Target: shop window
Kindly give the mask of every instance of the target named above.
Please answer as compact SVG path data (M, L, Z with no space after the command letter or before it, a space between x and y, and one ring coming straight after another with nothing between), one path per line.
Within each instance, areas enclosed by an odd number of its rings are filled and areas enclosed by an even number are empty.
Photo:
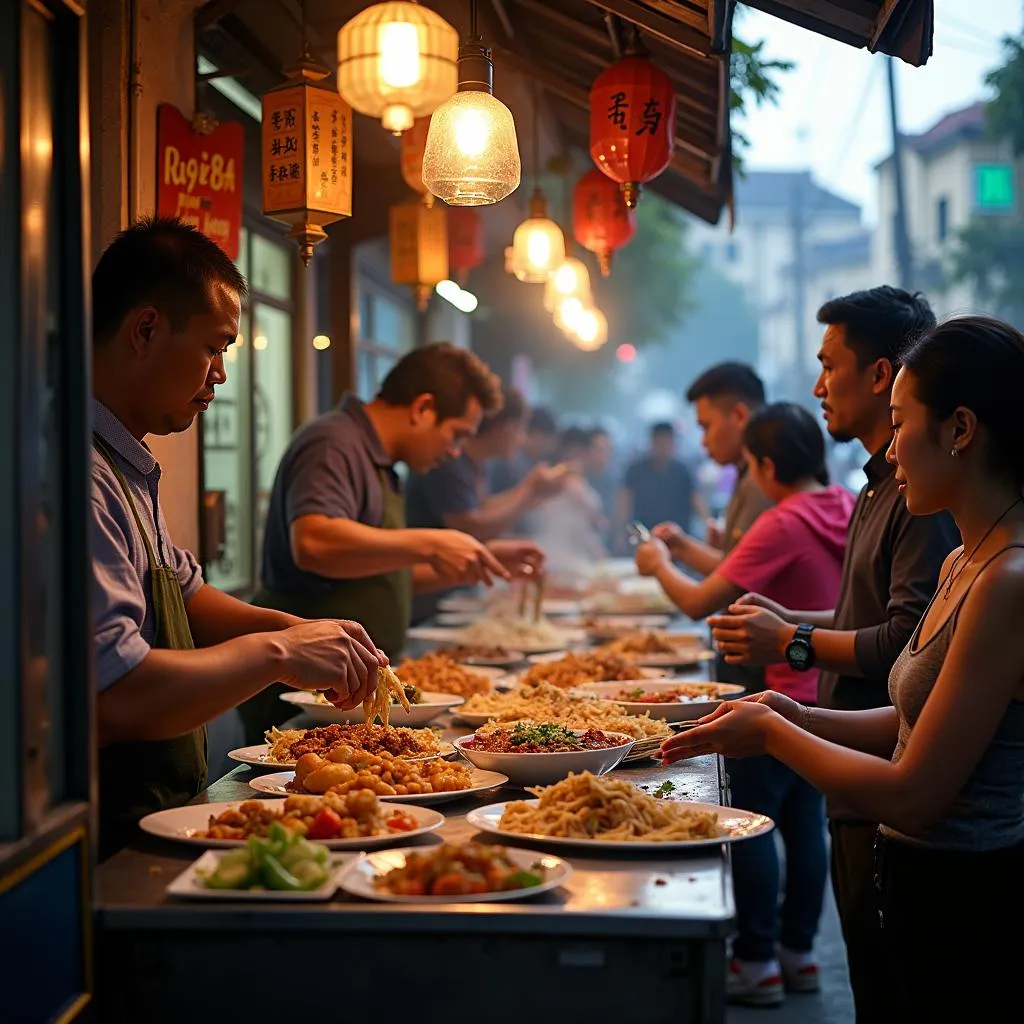
M359 321L359 332L357 342L357 395L365 401L374 397L387 373L403 355L416 346L416 315L409 300L385 289L364 275L357 278Z

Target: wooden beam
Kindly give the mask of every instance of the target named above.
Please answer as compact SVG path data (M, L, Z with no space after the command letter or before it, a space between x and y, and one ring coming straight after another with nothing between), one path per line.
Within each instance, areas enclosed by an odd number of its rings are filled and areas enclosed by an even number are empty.
M872 52L876 51L881 38L885 33L893 17L900 5L900 0L884 0L876 18L874 24L868 44L868 49Z
M210 0L199 9L195 16L195 25L197 32L201 32L215 24L226 15L231 13L246 0Z
M559 11L551 8L548 4L539 2L535 0L516 0L517 6L530 13L539 16L589 42L598 48L601 52L610 54L609 40L604 32L594 29Z
M620 17L633 23L646 32L672 48L702 56L709 56L711 51L709 38L696 30L653 11L631 0L587 0L591 5Z

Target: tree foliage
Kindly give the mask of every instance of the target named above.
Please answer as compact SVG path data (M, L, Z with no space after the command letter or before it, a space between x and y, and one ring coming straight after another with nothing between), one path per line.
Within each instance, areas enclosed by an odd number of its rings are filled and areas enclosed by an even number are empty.
M1019 215L975 217L957 233L949 263L949 277L952 282L965 284L972 288L977 298L993 312L1018 324L1024 324L1024 222ZM1024 155L1024 36L1005 38L1003 42L1004 63L987 74L986 82L996 91L985 112L989 131L994 138L1007 141L1016 157Z

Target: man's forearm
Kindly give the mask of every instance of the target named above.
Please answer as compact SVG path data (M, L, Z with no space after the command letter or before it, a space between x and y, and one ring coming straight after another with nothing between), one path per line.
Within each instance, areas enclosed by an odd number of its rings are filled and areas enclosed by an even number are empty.
M189 601L186 608L193 640L197 647L210 647L232 639L254 633L277 631L299 623L305 620L284 612L256 607L233 597L209 585L204 585Z
M704 576L708 576L716 570L724 558L724 552L719 549L692 537L687 537L682 545L682 549L674 553L678 559L690 569Z
M413 570L413 591L417 594L424 594L460 585L459 581L441 576L431 565L416 565Z
M506 533L532 504L532 495L529 489L520 484L510 490L491 496L475 509L445 517L445 525L450 528L462 530L483 541L496 539Z
M413 529L394 530L371 527L352 520L322 516L307 516L296 520L291 527L291 543L293 558L299 568L332 579L362 578L413 566L428 560L431 530Z
M180 736L204 724L255 694L280 677L286 666L286 648L273 632L240 637L214 646L191 650L154 649L130 672L100 693L97 700L98 737L100 745L116 742L159 741Z

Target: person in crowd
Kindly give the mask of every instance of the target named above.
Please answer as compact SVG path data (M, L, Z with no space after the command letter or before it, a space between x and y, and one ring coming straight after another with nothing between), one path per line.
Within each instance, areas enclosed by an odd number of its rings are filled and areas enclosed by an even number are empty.
M582 470L587 481L600 498L603 517L610 521L615 513L615 506L617 486L613 471L614 449L610 433L604 427L595 426L586 431L586 446L582 458Z
M892 434L889 406L893 381L903 352L909 342L936 323L926 298L887 285L830 300L817 313L825 329L818 356L822 369L813 393L821 402L829 434L839 443L857 439L871 455L864 468L867 479L853 512L839 595L833 611L810 610L797 595L792 603L777 602L762 594L747 594L723 614L709 619L719 651L732 663L812 665L821 670L818 703L822 709L868 709L888 706L887 679L892 666L922 616L944 558L959 540L949 515L912 517L907 510L886 453ZM877 980L883 976L872 896L876 823L853 807L829 801L832 884L843 933L858 1022L876 1022L884 1011Z
M627 469L619 495L618 522L624 525L634 520L649 526L668 521L679 523L688 529L695 507L695 483L691 471L677 456L676 430L670 422L655 423L650 430L650 441L648 453L635 461Z
M1019 1001L1020 941L1010 926L1024 911L1024 638L1019 614L1024 601L1024 423L1019 414L1019 386L1024 377L1024 334L989 316L953 318L928 330L906 353L891 393L892 439L887 455L901 502L915 518L950 512L964 541L945 558L929 605L896 659L887 682L893 706L870 708L807 708L775 692L724 704L689 732L663 744L665 762L714 751L737 757L772 755L862 820L879 822L870 905L874 927L870 938L879 948L872 1021L940 1020L966 1016L1008 1020Z
M797 404L777 403L752 413L742 438L750 477L772 503L703 582L695 581L673 566L668 546L658 538L637 547L636 562L639 573L656 577L669 597L691 618L700 619L752 590L772 595L781 602L800 598L810 608L831 609L839 590L847 527L855 498L844 487L828 486L823 433L814 418ZM775 1006L784 999L784 986L796 991L814 991L819 986L813 948L828 874L823 799L817 791L781 762L764 757L726 762L733 802L736 806L768 815L778 824L785 848L785 881L781 917L778 905L780 869L773 836L767 835L738 844L732 855L738 929L727 979L727 995L736 1002ZM788 665L772 665L766 672L767 686L804 706L817 699L817 671L801 672Z
M409 527L415 528L459 530L482 541L513 549L517 554L525 550L530 552L529 570L539 567L540 551L527 541L497 539L512 532L523 515L560 491L565 483L566 469L539 463L518 483L508 491L487 494L486 464L494 458L512 458L522 448L525 424L529 413L524 397L516 389L504 389L500 410L482 420L477 434L467 437L457 457L410 474L406 496L406 514ZM420 622L434 614L439 600L450 587L417 594L412 607L412 622Z
M508 458L500 457L490 460L487 467L488 479L488 493L500 493L510 490L519 484L537 464L550 464L556 456L559 437L557 422L552 413L546 408L535 408L530 411L525 438L520 451Z
M185 431L215 398L215 389L225 381L224 354L237 337L241 303L248 287L228 256L204 235L174 218L151 218L137 222L110 242L92 274L93 356L92 542L94 641L97 689L96 722L99 746L100 854L104 858L132 839L143 815L187 803L206 785L206 723L278 680L295 688L327 691L341 707L354 707L375 690L378 668L388 662L359 624L336 617L310 622L282 612L255 608L205 584L194 555L173 543L162 509L159 466L145 438Z
M665 542L674 560L700 575L711 574L770 503L748 471L743 446L743 434L752 414L764 406L765 392L762 381L751 367L743 363L727 362L710 367L693 382L687 392L687 400L694 406L704 448L711 460L721 467L735 466L737 474L721 529L715 522L709 522L707 541L692 536L676 522L660 522L652 532ZM760 667L729 665L719 656L716 661L716 680L744 685L751 693L764 689L764 672Z
M540 565L543 556L532 543L496 540L489 545L463 531L444 528L408 528L405 519L405 500L396 467L400 462L421 473L457 458L488 415L501 416L502 398L499 380L474 354L443 342L413 350L390 370L374 400L366 404L347 394L337 408L302 426L294 435L278 467L271 494L263 547L262 586L253 603L308 617L358 615L372 638L392 658L403 649L414 594L508 577ZM267 729L289 718L289 707L279 700L280 688L270 686L239 708L248 742L259 742Z

